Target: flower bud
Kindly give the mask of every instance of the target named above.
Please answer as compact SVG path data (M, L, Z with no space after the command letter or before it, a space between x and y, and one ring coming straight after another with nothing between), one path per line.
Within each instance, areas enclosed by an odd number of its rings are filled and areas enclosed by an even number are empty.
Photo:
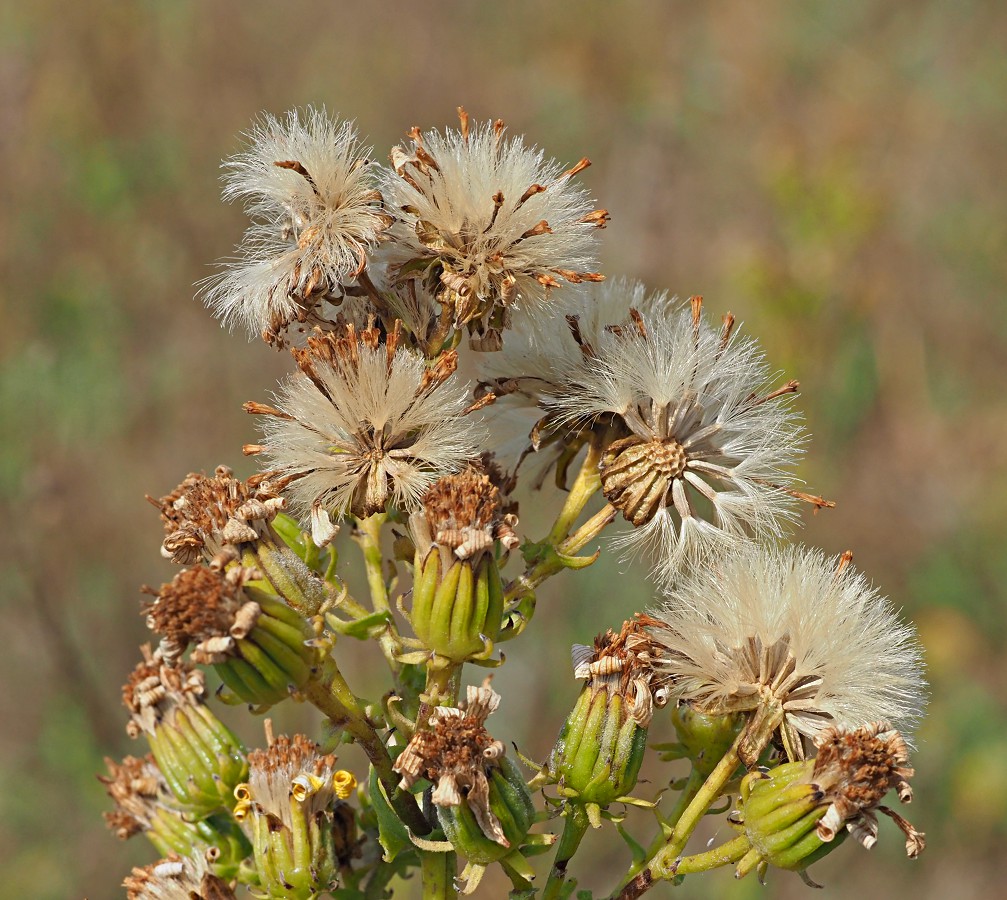
M144 646L144 661L137 666L123 689L124 703L132 714L127 730L133 738L145 733L157 766L180 807L191 814L202 816L234 805L232 790L247 774L247 766L241 743L204 703L205 681L203 673L181 661L171 665L165 663L160 650L153 653Z
M304 686L312 675L317 653L305 643L313 636L310 627L302 617L276 597L252 582L258 572L241 567L233 567L225 573L204 565L181 571L169 584L163 585L156 599L147 609L148 625L180 648L193 644L192 661L213 666L235 698L260 707L267 707L289 697L291 692Z
M452 662L489 658L501 626L504 592L496 554L499 547L509 550L518 544L511 526L517 523L514 515L501 513L500 492L487 475L471 468L457 475L442 477L424 496L424 512L411 517L410 524L415 546L414 581L411 610L408 615L420 647Z
M658 686L653 667L653 643L643 629L644 618L638 617L625 623L618 635L610 631L597 637L593 647L575 645L573 652L574 674L587 682L565 724L550 757L543 780L559 782L565 795L573 802L606 806L629 793L635 785L644 756L648 731L655 705L660 706L666 702L666 691Z
M818 751L815 759L780 765L766 773L753 771L743 779L739 814L752 848L739 863L736 874L741 878L754 868L764 871L768 866L801 871L839 845L850 833L868 850L877 842L877 810L891 817L905 834L907 855L914 859L925 846L925 836L895 812L879 803L893 786L904 803L912 799L908 780L913 775L904 738L883 721L852 730L834 726L822 730L814 743Z
M705 778L710 774L732 745L743 723L743 718L735 714L719 715L709 715L699 712L689 705L682 703L673 708L671 718L679 738L676 758L684 757L691 761L696 771Z
M249 753L249 780L235 789L237 804L233 814L250 835L261 896L309 900L335 887L342 847L337 851L334 840L334 809L356 788L356 780L350 772L335 769L335 755L321 755L317 745L302 735L282 736L272 741L267 749Z

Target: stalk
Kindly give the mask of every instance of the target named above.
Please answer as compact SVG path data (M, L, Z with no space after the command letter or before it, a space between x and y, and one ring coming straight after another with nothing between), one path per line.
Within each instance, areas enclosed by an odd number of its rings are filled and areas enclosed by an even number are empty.
M566 878L567 866L577 851L590 822L583 804L570 804L567 809L563 831L558 843L553 865L543 891L543 900L554 900L562 896Z
M447 900L457 897L457 892L454 885L454 878L456 866L456 856L453 852L443 853L420 850L419 854L421 863L421 874L424 900Z
M381 530L387 519L387 513L380 513L357 521L358 531L357 541L362 549L373 611L388 614L388 622L385 629L378 638L378 642L392 672L397 678L400 668L397 657L401 651L401 643L391 613L387 586L383 569L384 560L381 548Z

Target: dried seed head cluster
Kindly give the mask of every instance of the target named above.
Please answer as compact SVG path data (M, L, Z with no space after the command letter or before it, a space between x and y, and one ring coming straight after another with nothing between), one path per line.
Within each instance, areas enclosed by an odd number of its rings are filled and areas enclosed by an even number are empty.
M501 696L485 684L479 687L468 685L466 700L458 707L435 707L427 727L417 731L396 761L394 770L402 776L401 786L409 789L422 777L435 784L431 802L441 807L456 807L465 801L486 838L508 847L502 826L489 804L489 771L499 766L505 752L504 743L490 736L485 727L486 718L499 707Z
M513 529L517 524L516 514L503 512L500 491L488 475L472 466L455 475L448 475L435 482L423 497L423 514L412 519L413 531L418 543L447 547L457 559L472 559L492 549L498 540L507 551L515 548L520 542ZM421 556L426 554L418 547Z
M227 882L208 871L207 863L201 856L181 857L173 853L167 858L142 868L136 867L122 884L127 890L127 900L235 900L236 896Z
M912 791L909 782L915 771L909 764L908 748L901 734L885 722L875 722L856 729L847 729L835 726L824 729L815 740L817 751L811 780L824 792L829 808L817 827L817 834L824 841L831 841L843 826L868 850L877 842L878 823L875 811L884 813L894 820L906 836L906 854L913 859L925 848L925 836L890 808L879 804L892 787L902 803L911 803Z
M165 660L161 648L152 652L147 644L141 648L144 659L134 668L122 690L123 703L131 714L131 721L126 731L134 738L141 733L153 734L158 725L178 708L201 704L206 693L204 672L176 658L169 662Z
M283 122L267 115L248 133L249 148L226 162L226 200L241 200L253 222L240 245L238 259L206 285L205 301L226 324L241 324L253 335L260 333L270 342L277 341L291 321L309 322L322 300L340 297L340 284L363 271L367 257L393 220L385 211L368 158L371 150L360 147L353 125L328 118L326 111L309 108L303 112L291 111Z
M199 559L210 562L221 553L236 555L235 548L239 544L258 540L265 535L267 525L284 506L286 501L277 493L283 485L270 483L262 476L254 476L243 482L235 478L231 469L220 465L212 476L190 473L174 491L158 500L146 497L161 512L166 534L161 551L163 556L181 565L189 565Z
M119 764L106 756L105 763L110 775L98 777L115 804L115 811L103 813L107 825L119 839L127 839L150 828L157 809L165 805L170 795L168 786L152 755L148 754L142 758L127 756Z
M653 615L661 623L650 630L664 650L660 665L671 678L674 694L707 714L745 713L775 705L782 712L782 727L812 738L831 724L856 728L862 723L884 719L907 733L920 717L925 700L921 653L911 626L900 622L891 605L844 558L828 559L820 552L799 547L768 549L748 545L695 574L669 594ZM791 746L799 751L791 733Z
M274 408L250 402L245 409L265 416L263 445L250 449L261 453L289 485L289 494L301 513L312 516L313 532L318 536L332 533L326 517L367 516L384 510L389 500L400 508L415 509L426 490L440 476L459 470L467 459L477 456L485 433L479 422L466 414L472 411L469 387L456 377L457 356L451 351L443 353L429 366L422 356L399 346L395 331L381 341L376 327L357 332L351 324L340 334L317 334L294 353L300 372L286 379Z
M606 224L608 212L593 209L586 192L573 184L573 177L590 163L585 159L567 170L526 145L521 138L505 139L503 121L471 125L468 116L460 109L461 129L444 133L411 131L412 148L395 147L391 155L395 176L385 180L385 191L390 206L402 222L393 231L396 243L388 249L399 268L399 278L417 277L425 281L452 311L456 328L467 324L482 338L481 349L496 349L511 306L536 302L561 283L600 280L601 276L592 271L594 230Z
M593 646L575 644L572 651L574 677L588 681L593 688L619 694L628 704L629 714L639 725L646 728L650 725L655 707L664 707L670 694L664 683L666 676L656 667L663 651L661 645L646 628L659 624L647 615L638 614L633 620L626 621L618 634L610 630L597 636Z

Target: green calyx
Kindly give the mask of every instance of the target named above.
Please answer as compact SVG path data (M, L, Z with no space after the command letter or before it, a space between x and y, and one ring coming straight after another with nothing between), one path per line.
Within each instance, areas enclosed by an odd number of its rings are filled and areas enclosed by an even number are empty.
M504 602L504 592L497 562L490 553L479 554L476 560L458 560L445 548L433 546L421 560L417 554L410 621L419 645L436 655L452 662L478 661L489 659L500 631ZM442 554L446 557L442 567Z
M489 812L498 819L506 844L495 841L484 833L466 799L456 806L437 807L438 820L448 841L471 863L482 867L502 859L520 847L534 821L535 812L530 793L518 769L505 757L500 760L500 767L492 769L488 775L489 787Z
M248 634L235 642L237 655L214 666L231 695L222 699L248 703L261 708L277 704L305 685L312 676L318 652L306 643L313 635L310 626L300 615L275 597L253 588L246 588L246 593L261 607L261 614Z
M563 793L572 802L605 806L627 795L635 786L644 757L648 729L637 723L629 713L627 700L616 690L587 685L581 693L557 740L547 767L550 779L559 782Z

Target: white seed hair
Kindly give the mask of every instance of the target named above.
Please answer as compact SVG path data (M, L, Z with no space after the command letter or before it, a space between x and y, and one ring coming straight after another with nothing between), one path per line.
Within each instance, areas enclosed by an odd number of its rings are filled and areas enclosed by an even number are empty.
M422 146L438 165L421 172L409 165L403 170L422 188L389 171L382 187L389 207L402 221L392 231L396 245L386 249L400 262L421 258L439 257L451 272L467 279L474 294L483 300L498 301L503 280L513 278L514 302L521 305L544 298L546 289L535 276L561 277L557 269L583 273L595 266L596 223L583 220L594 208L588 192L565 175L563 167L533 147L526 146L522 137L504 139L489 122L473 125L467 136L456 130L422 132ZM549 232L521 238L543 220L548 223ZM533 184L546 188L521 202L521 198ZM434 244L419 237L417 230L438 235ZM494 195L503 194L504 202L495 215Z
M901 622L893 605L842 557L828 558L820 551L799 546L776 547L747 544L702 571L691 573L651 614L663 624L651 631L665 651L660 664L673 677L673 696L712 713L749 708L758 699L760 676L744 663L746 647L772 648L778 642L795 661L791 682L802 685L791 698L792 708L784 704L787 720L798 732L812 738L829 724L854 728L883 719L907 736L920 719L926 698L922 667L922 653L912 626ZM770 681L775 673L769 671L761 680Z
M363 471L377 465L390 483L389 499L398 509L417 510L424 492L440 477L459 471L469 459L479 456L486 430L476 416L462 416L471 401L471 386L454 375L431 389L419 392L428 368L422 355L400 348L389 363L386 347L358 347L358 366L317 363L314 369L325 387L326 397L306 375L296 372L286 378L277 397L277 407L291 419L268 416L263 419L263 455L269 465L295 478L286 490L298 512L306 518L318 505L339 518L349 514ZM386 452L379 461L367 457L371 438L377 434Z
M248 149L225 161L224 200L240 200L252 221L238 249L237 259L227 263L222 273L205 281L204 300L226 326L242 325L253 335L296 317L303 307L304 293L323 293L359 269L391 220L382 207L372 166L367 164L371 149L360 146L353 124L330 117L325 110L309 107L303 111L290 110L283 120L266 114L247 132ZM277 163L298 163L311 179L304 174Z

